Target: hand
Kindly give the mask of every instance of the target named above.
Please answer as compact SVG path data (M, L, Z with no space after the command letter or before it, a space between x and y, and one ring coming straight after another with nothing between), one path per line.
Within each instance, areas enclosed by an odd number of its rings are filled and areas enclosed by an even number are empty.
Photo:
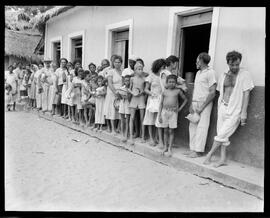
M197 108L199 109L195 109L195 112L199 114L202 112L202 108Z
M158 119L161 124L163 122L162 119L161 115L159 115Z

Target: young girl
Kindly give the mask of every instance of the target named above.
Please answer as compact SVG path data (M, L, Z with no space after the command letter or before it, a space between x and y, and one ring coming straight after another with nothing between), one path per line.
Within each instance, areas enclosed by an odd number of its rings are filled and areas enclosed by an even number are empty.
M153 62L152 67L152 71L145 81L146 82L145 87L145 92L148 96L145 114L143 125L147 125L150 137L150 146L155 146L156 144L154 140L153 133L153 127L155 124L156 119L159 108L159 106L162 90L160 79L160 72L165 68L166 64L165 60L163 59L158 59ZM162 132L161 133L159 129L159 136L160 136ZM161 139L159 143L162 143Z
M91 98L89 100L90 104L91 102L89 109L89 125L91 125L91 121L94 120L95 114L95 110L96 110L95 106L95 102L96 98L95 99L96 90L98 87L97 81L98 75L97 73L93 73L91 77L90 84L90 90ZM95 128L95 121L93 123L93 127L91 128Z
M34 77L38 69L37 65L33 64L31 66L32 73L30 77L31 86L30 89L30 96L29 94L31 109L32 109L36 107L35 94L36 90L36 86L35 82Z
M121 98L119 108L119 113L121 117L121 132L123 136L122 142L126 142L127 141L129 126L130 114L129 103L131 95L128 91L128 90L130 87L130 80L131 76L130 75L126 75L124 78L124 86L121 87L118 92L121 96Z
M52 63L52 75L51 77L52 81L52 85L50 87L51 98L50 99L50 105L52 105L51 108L51 114L52 116L56 114L57 105L58 107L60 104L60 96L58 92L58 78L55 72L56 72L57 67L56 63ZM57 112L60 113L60 111Z
M144 95L145 81L143 73L143 65L139 63L136 63L134 67L135 75L130 81L130 88L129 90L132 96L131 99L129 107L130 109L130 121L129 125L130 129L130 133L131 145L135 144L134 143L133 132L134 125L134 121L136 110L140 110L140 116L142 135L142 142L145 142L144 136L145 134L143 123L144 114L145 110L145 100Z
M30 107L30 95L31 81L30 79L32 71L31 73L30 68L30 64L27 64L26 67L26 71L24 75L23 82L22 80L22 85L25 87L26 91L26 99L25 110L26 108L29 109Z
M81 86L82 80L84 77L84 70L82 68L78 68L77 73L78 71L78 75L74 77L72 81L74 96L74 102L73 102L75 106L75 111L76 121L73 122L76 124L80 124L81 126L83 125L82 120L82 114L83 110L81 102ZM75 72L76 74L76 71Z
M72 64L69 62L67 65L68 70L67 83L67 91L65 93L66 101L68 108L68 121L73 121L75 120L75 116L74 101L74 95L72 83L73 79L75 75L74 71L72 67Z
M91 75L89 71L84 71L85 77L84 75L84 80L82 80L81 94L82 98L81 98L83 110L84 120L86 126L89 126L90 124L90 116L88 120L88 113L89 109L91 106L89 100L91 96L90 93L90 83Z
M11 85L6 83L5 88L5 107L6 107L8 111L10 111L13 104L12 99L12 87Z
M102 76L98 76L97 83L98 86L96 90L96 102L95 119L95 123L97 126L97 131L102 131L102 125L105 124L104 108L104 104L106 92L106 86L105 88L103 81L104 83L104 79Z

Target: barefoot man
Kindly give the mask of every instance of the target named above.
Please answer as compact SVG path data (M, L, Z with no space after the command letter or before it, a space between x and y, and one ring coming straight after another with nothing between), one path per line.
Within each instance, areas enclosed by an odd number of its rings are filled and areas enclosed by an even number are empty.
M191 158L195 158L201 156L204 151L207 138L211 112L216 90L216 86L215 71L210 67L208 65L211 59L207 53L203 52L198 55L196 62L196 66L199 71L197 73L195 78L193 95L192 100L190 107L190 113L192 114L195 112L200 115L200 119L198 123L194 123L190 122L189 126L190 150L186 155Z
M249 96L250 92L254 87L253 82L248 72L240 67L242 56L238 51L233 51L228 53L226 57L227 63L229 67L229 71L221 75L218 85L217 89L220 93L218 101L218 107L217 130L217 134L214 138L214 142L210 151L207 155L204 164L210 164L211 158L213 154L220 145L221 147L221 155L220 160L213 166L218 167L226 164L226 148L230 143L229 138L235 131L241 122L241 126L245 126L247 119L247 109L249 101Z

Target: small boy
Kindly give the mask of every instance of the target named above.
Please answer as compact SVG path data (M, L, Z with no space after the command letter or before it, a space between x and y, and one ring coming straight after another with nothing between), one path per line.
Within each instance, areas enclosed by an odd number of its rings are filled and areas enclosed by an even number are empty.
M95 100L96 90L98 87L97 81L98 77L98 75L95 71L95 73L92 73L91 76L89 88L90 88L90 94L91 96L89 100L90 104L89 111L89 122L88 126L90 126L92 122L90 121L93 121L93 124L92 129L96 128L95 127L95 122L94 120L96 107L95 109Z
M142 143L146 142L145 141L144 136L145 134L143 122L145 110L146 105L145 104L144 90L145 86L145 81L143 71L143 65L140 63L136 63L134 67L134 77L131 78L130 83L130 87L129 91L132 95L131 100L129 105L130 113L130 124L129 129L130 127L130 133L131 145L133 145L134 144L133 131L136 111L139 110L140 112L140 125L142 133Z
M5 102L6 108L9 112L10 111L13 104L12 97L12 87L11 85L6 83L5 86Z
M82 100L82 105L84 113L84 117L85 125L88 125L90 122L90 116L88 120L88 109L89 111L91 106L89 102L90 94L90 83L91 75L89 71L85 71L85 76L83 81L82 82L82 90L81 88L82 95L81 102Z
M121 98L119 106L119 113L121 117L121 132L123 137L122 142L126 142L127 140L129 125L130 114L129 105L130 98L131 96L129 92L128 94L128 90L130 86L130 80L131 76L130 75L126 75L124 78L123 83L124 81L124 86L121 87L117 92L120 94Z
M161 151L163 156L166 152L169 157L172 155L172 151L171 151L174 138L174 131L177 127L177 122L178 114L186 104L188 100L181 90L176 88L177 80L177 76L172 74L168 75L166 79L167 87L162 93L159 107L158 118L156 121L156 126L160 128L164 128L164 142L165 148ZM179 97L180 97L184 100L180 107L179 106ZM168 143L168 133L169 135L169 146Z

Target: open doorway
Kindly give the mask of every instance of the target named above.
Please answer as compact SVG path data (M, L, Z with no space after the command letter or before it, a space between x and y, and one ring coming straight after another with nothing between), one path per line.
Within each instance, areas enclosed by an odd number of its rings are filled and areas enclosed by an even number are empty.
M179 28L180 32L179 43L180 47L179 48L179 52L180 62L179 60L180 75L184 78L190 83L193 83L197 72L196 65L196 59L199 53L204 52L208 53L209 49L210 38L212 17L212 11L208 11L189 15L179 16Z
M58 68L60 65L61 49L61 43L60 41L58 42L53 42L53 61L57 64Z
M129 44L129 30L127 29L125 30L117 31L113 31L112 38L112 54L120 55L122 57L123 61L122 67L126 68L128 67L128 56L129 50L128 52Z

